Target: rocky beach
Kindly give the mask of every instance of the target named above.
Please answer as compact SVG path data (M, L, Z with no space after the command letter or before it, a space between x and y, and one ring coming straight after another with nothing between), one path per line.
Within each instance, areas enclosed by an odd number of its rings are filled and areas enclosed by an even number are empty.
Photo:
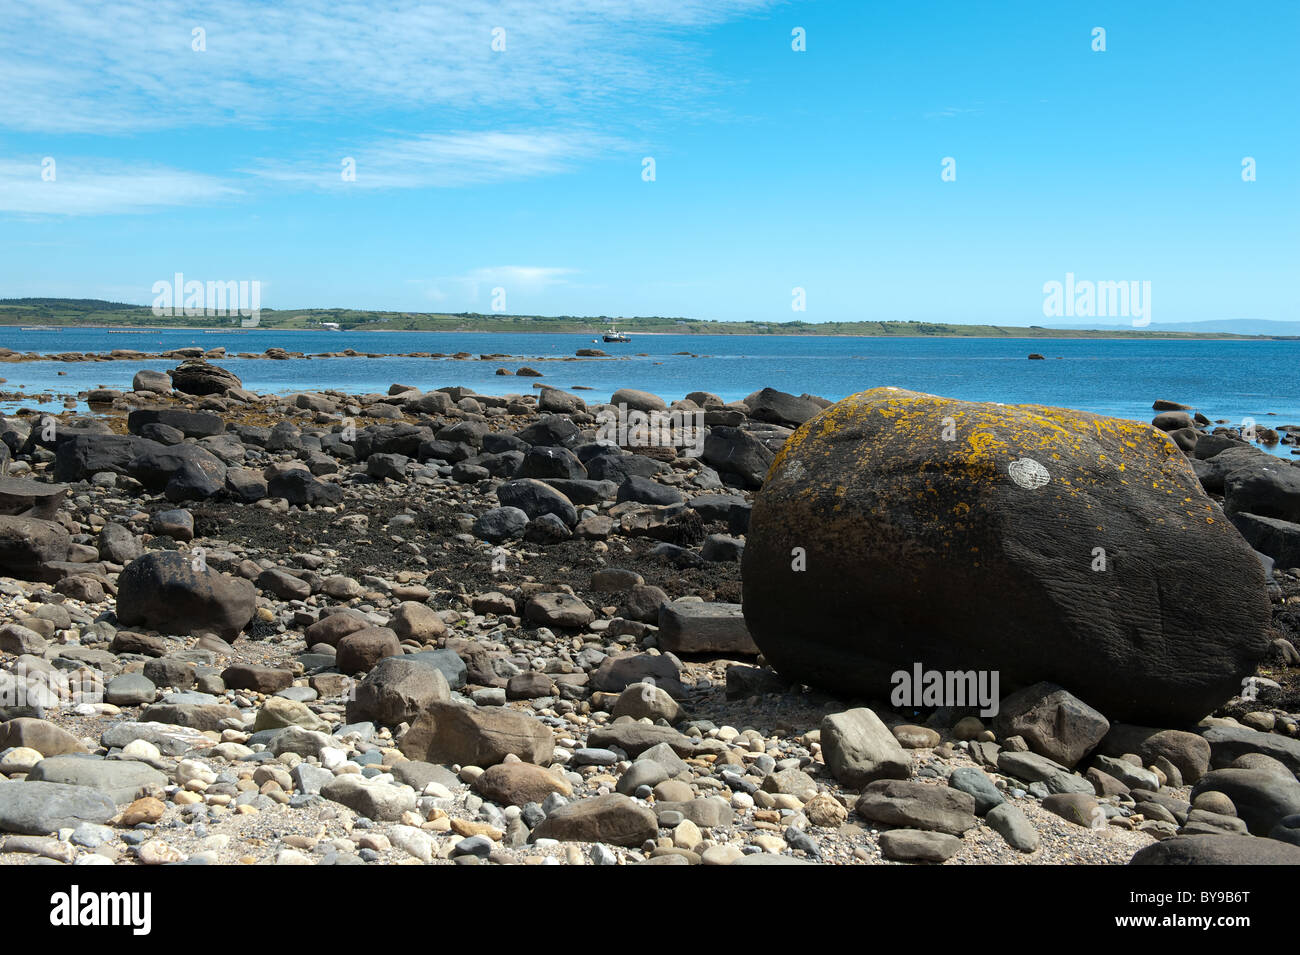
M1300 853L1300 468L1258 446L1280 438L1225 425L1161 396L1151 426L1062 409L963 402L884 387L836 401L763 389L735 403L698 390L672 401L640 390L580 394L535 383L503 397L425 382L395 383L384 393L255 394L222 365L220 352L173 353L171 372L139 371L130 390L82 391L89 413L20 410L0 425L0 864L959 865L1298 864ZM890 684L913 671L998 676L994 701L916 693L899 704Z

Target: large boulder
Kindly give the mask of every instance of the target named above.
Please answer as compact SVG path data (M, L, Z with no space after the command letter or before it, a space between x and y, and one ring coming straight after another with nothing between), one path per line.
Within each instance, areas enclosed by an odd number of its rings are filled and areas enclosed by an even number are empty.
M132 562L119 575L116 614L124 626L141 624L164 633L193 634L207 631L228 640L237 637L252 620L256 611L256 588L251 581L222 574L207 567L198 559L172 551L154 551Z
M717 426L710 429L705 439L702 460L722 474L732 477L744 487L757 488L761 486L774 458L773 452L760 440L740 428L725 426Z
M1238 470L1226 476L1224 484L1225 508L1229 514L1244 512L1293 523L1300 520L1300 469L1284 459L1271 458L1269 462L1257 468Z
M137 392L156 393L165 395L171 393L171 376L165 372L146 369L142 369L133 377L132 389Z
M184 362L170 373L172 388L177 391L192 395L226 394L232 390L242 388L242 382L238 377L228 370L199 359Z
M502 506L516 508L522 511L531 519L536 519L546 514L556 514L569 528L577 524L577 512L570 500L558 490L536 479L525 478L506 482L497 487L496 494Z
M1006 690L1048 681L1069 690L1111 718L1170 725L1194 722L1237 693L1267 649L1270 609L1262 567L1251 550L1202 490L1187 460L1169 439L1149 425L1063 409L964 402L883 387L854 395L819 413L788 440L756 497L743 560L743 605L751 633L770 664L788 678L854 696L888 698L894 673L921 661L928 670L997 670Z

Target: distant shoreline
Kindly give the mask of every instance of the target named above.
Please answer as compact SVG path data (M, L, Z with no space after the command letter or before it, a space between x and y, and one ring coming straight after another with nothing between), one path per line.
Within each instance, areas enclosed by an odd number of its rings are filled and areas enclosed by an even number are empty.
M789 333L762 332L660 331L627 332L632 342L613 343L599 342L600 345L633 344L637 338L676 336L698 338L721 338L744 337L794 339L823 337L828 338L895 340L956 339L1018 341L1080 341L1103 340L1152 341L1256 341L1261 342L1300 341L1300 336L1238 335L1219 333L1144 333L1139 330L1110 332L1101 330L1052 329L1063 334L966 334L952 333L910 334L809 332ZM0 329L27 329L43 331L60 331L64 329L139 334L150 334L163 331L209 333L214 335L271 332L279 334L328 333L330 329L274 326L247 328L172 325L151 327L57 324L38 328L28 323L0 323ZM405 329L389 329L370 326L342 330L338 333L376 333L426 335L463 335L480 334L507 335L586 336L594 333L568 330L484 328L479 330Z

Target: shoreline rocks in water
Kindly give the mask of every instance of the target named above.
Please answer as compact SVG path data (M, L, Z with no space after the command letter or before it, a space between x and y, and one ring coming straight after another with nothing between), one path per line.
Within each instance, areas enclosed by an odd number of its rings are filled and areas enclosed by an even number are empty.
M60 415L51 433L22 418L0 420L12 471L0 491L0 862L112 863L447 864L1021 864L1284 860L1294 843L1299 750L1295 650L1300 574L1280 563L1269 578L1226 519L1182 554L1170 551L1172 505L1133 484L1150 467L1193 515L1218 506L1196 489L1232 497L1227 514L1288 522L1288 486L1230 436L1209 434L1195 418L1176 450L1156 431L1127 434L1151 446L1098 449L1121 459L1132 488L1072 480L1107 530L1097 540L1069 501L1043 511L1036 468L1021 466L1018 485L990 446L983 449L1001 487L964 498L984 548L1015 539L1002 564L1022 574L984 601L944 602L958 582L912 577L933 537L914 506L892 536L848 533L842 553L809 546L831 523L802 520L809 586L752 570L776 565L771 504L834 475L823 462L786 486L819 421L843 413L823 399L765 389L732 404L700 391L676 402L625 389L607 404L552 389L503 397L395 384L386 394L253 395L197 351L168 376L143 374L91 416ZM868 629L926 601L935 628L947 616L983 638L970 665L1006 667L994 716L969 706L891 702L889 688L842 694L799 683L819 641L858 647ZM1028 618L1044 645L1057 646L1091 605L1095 632L1116 633L1127 619L1113 592L1145 604L1134 621L1150 673L1112 672L1111 683L1163 687L1175 700L1146 709L1094 688L1098 665L1058 648L1055 668L1026 679L992 641ZM703 414L703 436L671 426L669 443L612 446L599 440L597 414L622 401L627 408ZM844 451L843 507L902 488L951 488L961 467L875 473L865 445ZM1077 593L1051 596L1049 573L1075 557L1104 545L1113 569L1093 579L1062 568ZM866 545L894 548L867 588L850 572ZM1153 640L1196 611L1210 614L1199 642ZM1019 591L1072 613L1026 617ZM1051 448L1049 484L1078 450ZM999 425L984 429L1024 458L1032 455ZM817 628L837 600L841 632ZM868 446L883 449L901 436L878 430ZM1241 587L1233 615L1219 589ZM907 630L907 655L924 642Z

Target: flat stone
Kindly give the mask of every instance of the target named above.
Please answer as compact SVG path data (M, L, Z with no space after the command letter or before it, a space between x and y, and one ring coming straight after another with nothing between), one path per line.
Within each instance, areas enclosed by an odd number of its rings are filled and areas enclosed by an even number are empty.
M539 766L519 761L501 763L490 767L474 781L473 788L484 798L503 805L523 806L531 802L542 803L552 792L568 798L574 792L568 782Z
M1274 839L1229 834L1225 835L1179 835L1157 842L1138 851L1130 861L1129 865L1209 865L1222 866L1245 865L1278 865L1293 866L1300 865L1300 847Z
M945 833L912 829L895 829L880 833L879 840L882 857L895 861L941 863L955 855L961 849L962 841L955 836Z
M84 745L75 736L58 726L45 720L27 717L20 717L0 724L0 751L12 747L26 747L37 751L46 757L87 752Z
M944 786L901 780L876 780L868 785L856 803L856 812L866 820L892 826L922 829L960 835L977 824L974 813L975 801L969 794Z
M698 653L758 655L759 651L749 633L740 604L691 601L674 601L661 604L658 614L659 648L676 653Z
M109 760L73 755L46 757L39 763L28 777L29 781L40 781L93 788L104 792L119 805L129 804L144 794L146 790L165 787L170 781L167 776L143 763L135 761Z
M555 739L549 728L532 717L501 708L473 708L454 703L435 702L414 722L399 744L401 751L409 758L444 764L456 763L486 767L503 761L509 753L527 762L548 763L553 753Z
M16 782L0 781L0 831L32 835L46 835L65 828L75 828L84 823L100 824L107 823L117 812L117 806L109 795L92 787L35 781Z

